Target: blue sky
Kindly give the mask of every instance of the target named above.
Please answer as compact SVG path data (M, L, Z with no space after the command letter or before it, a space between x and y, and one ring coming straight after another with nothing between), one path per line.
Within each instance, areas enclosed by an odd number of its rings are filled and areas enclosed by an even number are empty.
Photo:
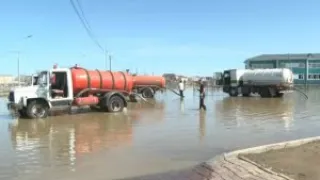
M231 68L244 68L243 62L246 58L263 53L307 53L319 52L320 33L319 16L320 1L312 0L271 0L267 1L249 0L226 0L222 1L210 0L79 0L92 29L100 43L111 52L113 59L113 70L131 69L133 72L161 74L165 72L171 72L189 75L211 75L216 71ZM11 51L21 51L20 64L22 73L32 73L38 70L51 68L53 64L57 63L61 66L68 67L77 63L88 69L102 69L106 67L104 55L88 36L73 10L69 0L11 0L1 2L0 11L1 32L0 37L0 61L4 62L0 69L0 74L17 74L17 55ZM26 39L22 37L32 34L32 38Z

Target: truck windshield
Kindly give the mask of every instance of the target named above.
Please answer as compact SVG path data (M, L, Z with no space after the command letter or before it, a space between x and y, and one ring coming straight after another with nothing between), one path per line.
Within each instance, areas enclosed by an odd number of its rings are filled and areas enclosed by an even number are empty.
M31 77L33 78L32 81L32 85L38 85L39 84L38 81L38 75L35 75Z
M48 79L47 74L49 74L45 71L43 72L41 72L38 77L37 80L36 84L43 85L47 85L48 80L47 77Z

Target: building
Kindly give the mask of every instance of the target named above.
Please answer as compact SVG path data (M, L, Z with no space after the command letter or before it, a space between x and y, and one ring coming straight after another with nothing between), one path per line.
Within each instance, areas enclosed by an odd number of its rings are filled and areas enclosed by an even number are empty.
M0 75L0 84L9 84L14 82L15 78L14 76L10 75Z
M177 75L173 73L167 73L163 74L163 77L168 81L176 81L177 79Z
M320 53L303 53L299 54L265 54L253 57L248 59L244 61L246 69L269 68L287 68L291 69L294 75L294 82L297 84L320 84Z
M185 76L181 75L176 75L176 79L179 80L181 80L186 83L189 81L189 78Z

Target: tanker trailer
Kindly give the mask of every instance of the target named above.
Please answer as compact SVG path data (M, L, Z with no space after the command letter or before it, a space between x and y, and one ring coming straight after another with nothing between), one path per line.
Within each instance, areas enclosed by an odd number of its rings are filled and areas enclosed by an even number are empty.
M235 97L241 94L246 97L250 96L250 94L258 94L262 97L282 97L284 93L292 92L293 88L293 74L291 70L286 68L277 68L275 69L233 69L224 71L223 76L223 92L227 93L231 96Z
M10 91L8 99L9 99L8 108L17 112L22 116L25 116L31 118L43 118L47 117L50 111L61 110L70 110L74 106L89 106L93 108L98 108L103 111L110 112L120 112L128 105L124 97L131 93L133 86L133 77L123 72L118 72L94 70L88 70L77 66L70 68L59 68L55 67L49 70L43 71L38 74L38 79L36 85L25 87L18 87Z
M155 94L157 91L163 89L161 88L165 88L166 82L164 77L160 76L146 76L138 75L133 77L133 88L136 93L142 94L142 97L147 98L153 98Z

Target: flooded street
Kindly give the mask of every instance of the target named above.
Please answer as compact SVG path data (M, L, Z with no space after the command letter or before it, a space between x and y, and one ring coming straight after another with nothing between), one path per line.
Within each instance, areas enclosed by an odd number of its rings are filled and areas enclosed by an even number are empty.
M198 111L199 99L190 88L185 93L186 98L182 101L175 94L168 92L157 94L155 104L145 103L132 103L126 112L121 114L111 114L95 112L53 116L43 120L13 119L8 113L4 98L0 103L0 154L2 158L0 165L0 179L39 180L44 178L49 179L113 179L144 175L185 168L209 159L218 154L236 149L310 136L319 135L320 121L320 91L317 86L307 90L308 100L298 93L293 93L280 98L264 98L256 97L244 98L240 97L232 98L219 91L210 91L206 98L207 112Z

